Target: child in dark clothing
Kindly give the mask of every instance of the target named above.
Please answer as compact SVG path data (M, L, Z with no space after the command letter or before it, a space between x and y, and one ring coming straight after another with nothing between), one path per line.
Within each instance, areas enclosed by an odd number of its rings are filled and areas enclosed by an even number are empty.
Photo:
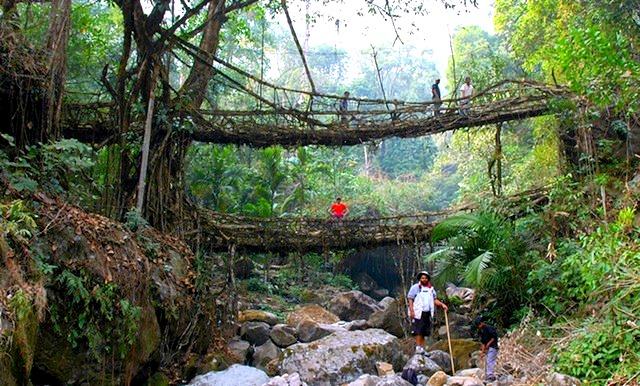
M494 373L498 354L498 341L497 330L492 326L485 324L481 316L480 316L473 320L473 324L478 330L482 346L482 354L486 354L486 380L490 382L497 380Z

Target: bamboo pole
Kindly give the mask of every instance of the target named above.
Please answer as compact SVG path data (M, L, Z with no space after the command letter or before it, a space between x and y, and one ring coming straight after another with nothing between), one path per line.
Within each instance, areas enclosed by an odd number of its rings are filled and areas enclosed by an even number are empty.
M448 318L448 313L446 309L444 313L445 314L445 318L447 335L448 344L450 356L452 372L453 375L455 373L455 369L453 355L451 343L450 332Z
M149 100L145 125L145 129L142 150L142 155L141 168L138 185L137 203L136 207L139 213L142 213L145 191L146 179L148 164L151 129L155 100L153 91L151 92Z

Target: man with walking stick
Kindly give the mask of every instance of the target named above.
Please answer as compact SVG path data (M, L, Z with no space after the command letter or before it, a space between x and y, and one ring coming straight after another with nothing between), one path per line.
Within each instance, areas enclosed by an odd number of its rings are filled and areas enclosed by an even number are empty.
M425 337L430 336L435 307L441 307L446 313L448 306L437 299L436 292L430 281L430 273L423 271L417 275L418 282L411 287L407 295L408 303L408 310L412 325L411 331L416 340L416 354L421 354L425 353L424 347L425 341Z

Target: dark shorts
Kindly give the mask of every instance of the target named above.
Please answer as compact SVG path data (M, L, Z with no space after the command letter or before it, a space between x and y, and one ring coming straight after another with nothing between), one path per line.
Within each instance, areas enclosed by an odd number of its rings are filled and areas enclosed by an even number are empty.
M413 319L411 331L412 335L418 335L426 337L431 335L432 323L431 316L431 312L423 312L420 319Z

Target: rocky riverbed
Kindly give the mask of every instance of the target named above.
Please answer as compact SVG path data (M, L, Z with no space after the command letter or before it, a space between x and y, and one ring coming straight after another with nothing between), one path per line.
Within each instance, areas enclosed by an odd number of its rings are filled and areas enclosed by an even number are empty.
M316 304L302 306L289 313L284 321L269 312L251 309L241 311L239 317L238 336L228 342L222 366L217 362L211 365L219 370L199 375L191 381L190 386L303 386L347 385L352 386L400 386L413 384L402 378L403 371L412 369L417 376L417 384L425 386L474 386L485 385L502 386L527 384L527 374L502 372L496 382L485 383L483 365L478 352L479 344L471 339L469 307L465 307L473 300L473 290L451 286L446 290L449 297L458 296L462 304L450 316L455 373L451 366L452 362L446 342L446 329L437 328L430 346L424 354L414 354L413 338L405 336L406 321L402 317L403 313L397 300L388 296L378 301L359 291L350 291L337 294L323 306ZM549 374L545 384L552 386L580 385L580 381L562 374Z

